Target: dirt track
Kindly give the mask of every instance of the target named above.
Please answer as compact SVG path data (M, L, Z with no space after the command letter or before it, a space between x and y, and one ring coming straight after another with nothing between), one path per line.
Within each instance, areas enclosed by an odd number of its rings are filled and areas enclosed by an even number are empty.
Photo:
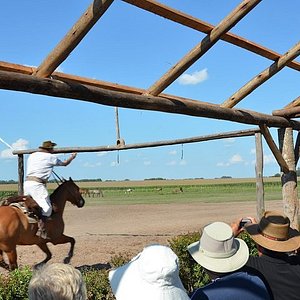
M197 231L204 225L212 221L221 220L229 223L234 219L245 216L256 216L255 202L251 203L231 203L211 204L207 203L179 204L147 205L105 205L94 207L89 206L79 209L72 206L67 206L64 217L66 225L65 233L72 236L76 239L75 252L71 264L77 267L87 265L99 265L106 264L112 256L121 252L126 251L133 255L141 250L145 246L152 243L156 243L167 244L168 239L182 233ZM18 246L18 261L20 266L27 265L31 266L41 261L45 256L37 246ZM60 245L54 246L49 243L49 247L53 255L51 262L61 262L68 252L69 245ZM266 203L266 209L282 210L282 205L281 201L273 201Z

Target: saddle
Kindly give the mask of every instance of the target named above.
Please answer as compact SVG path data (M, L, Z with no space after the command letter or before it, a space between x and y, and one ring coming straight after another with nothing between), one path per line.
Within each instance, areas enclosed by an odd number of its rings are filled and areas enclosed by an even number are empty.
M42 210L41 208L34 199L30 196L11 196L3 201L1 205L9 206L13 206L18 208L27 216L29 223L35 223L42 218Z

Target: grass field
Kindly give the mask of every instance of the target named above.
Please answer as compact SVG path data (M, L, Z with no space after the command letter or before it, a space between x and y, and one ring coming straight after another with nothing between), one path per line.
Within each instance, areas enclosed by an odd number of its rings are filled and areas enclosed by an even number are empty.
M104 197L85 197L86 205L117 204L146 204L190 202L208 202L212 203L225 202L250 201L256 201L256 183L255 179L198 179L194 180L168 180L124 181L102 182L77 182L81 188L90 188L88 189L98 188L102 190ZM282 195L280 178L264 178L265 200L282 200ZM8 196L17 192L17 184L0 184L0 198ZM56 188L57 184L51 183L47 185L50 191ZM127 192L128 188L132 191Z

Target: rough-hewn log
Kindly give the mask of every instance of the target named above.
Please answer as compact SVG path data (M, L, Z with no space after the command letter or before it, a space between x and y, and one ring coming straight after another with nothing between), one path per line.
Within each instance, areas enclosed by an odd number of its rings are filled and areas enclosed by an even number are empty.
M292 107L279 110L274 110L272 113L272 115L277 116L279 116L287 118L292 118L296 117L300 115L300 108L299 106L297 107Z
M262 140L262 136L260 132L255 134L256 154L256 164L255 168L256 174L256 188L257 202L256 207L257 215L257 219L260 220L263 215L265 211L264 196L263 172L263 155Z
M284 107L287 109L298 106L300 105L300 96L298 97L290 103Z
M299 158L300 146L300 134L299 130L297 136L296 140L294 152L295 158L295 166L297 166Z
M152 95L158 95L167 87L173 82L191 66L195 62L202 56L219 40L222 35L228 31L235 25L249 12L262 0L245 0L241 3L227 16L215 27L212 30L207 36L176 64L172 67L157 81L148 89L148 93Z
M24 193L23 187L24 181L24 156L23 154L19 154L18 157L18 189L18 193L19 195L23 195Z
M131 4L165 18L188 27L207 34L210 33L214 26L210 24L180 11L174 9L163 4L157 2L153 0L123 0L123 1ZM237 35L228 32L223 35L221 39L232 44L240 47L264 57L274 61L278 60L282 55L259 44L255 43ZM300 71L300 63L296 61L292 61L287 64L290 68Z
M51 52L37 69L34 74L35 76L42 77L47 77L52 74L57 67L64 61L75 48L94 25L110 6L113 0L94 0L92 4L88 8L82 16L60 42Z
M290 61L297 57L300 53L300 42L299 42L288 51L280 58L269 67L256 76L224 102L221 106L224 107L233 107L254 90L277 73Z
M289 172L289 168L280 151L276 145L266 125L259 125L261 132L263 135L269 147L272 152L278 163L282 169L284 173L288 173Z
M124 145L110 145L106 146L86 147L76 147L54 148L54 153L91 152L114 151L134 149L156 147L172 145L202 142L206 141L222 139L238 137L246 137L255 135L257 132L261 132L259 128L254 129L235 131L221 133L201 136L186 138L160 141L143 143L139 143ZM31 154L39 149L28 149L26 150L16 150L12 153L16 155L25 154Z
M294 152L293 136L293 132L292 128L278 129L280 148L283 156L288 165L289 171L288 173L283 173L281 177L282 188L283 202L283 210L286 216L290 219L291 227L298 230L299 228L298 220L299 204L297 186L297 180L295 163Z
M115 106L136 109L150 110L187 115L232 121L239 123L257 125L262 123L266 124L270 127L291 127L295 129L300 129L300 123L280 117L273 116L246 110L242 110L226 108L222 108L217 105L210 104L203 102L192 100L181 100L154 96L136 95L108 90L86 85L77 84L68 82L68 83L52 79L39 78L23 74L18 74L11 72L0 71L0 89L4 89L46 95L55 97L66 98L85 101L110 106Z

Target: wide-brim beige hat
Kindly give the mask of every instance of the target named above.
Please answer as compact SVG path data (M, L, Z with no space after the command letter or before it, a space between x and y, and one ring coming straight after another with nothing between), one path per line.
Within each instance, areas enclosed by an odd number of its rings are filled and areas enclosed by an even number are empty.
M195 261L208 270L219 273L227 273L235 271L244 266L248 260L249 256L249 250L247 244L242 240L238 238L234 238L232 230L228 224L221 222L215 222L204 227L200 240L188 246L188 250Z
M44 141L42 144L39 148L44 149L53 149L57 144L49 140L48 141Z
M273 211L266 211L258 224L249 224L245 225L245 229L251 236L254 241L261 246L267 249L278 252L291 252L300 248L300 236L298 231L290 227L290 222L287 216L279 212Z
M160 245L152 245L147 247L128 263L120 267L109 272L109 279L112 290L117 300L190 300L179 277L179 267L178 258L174 252L169 247Z

